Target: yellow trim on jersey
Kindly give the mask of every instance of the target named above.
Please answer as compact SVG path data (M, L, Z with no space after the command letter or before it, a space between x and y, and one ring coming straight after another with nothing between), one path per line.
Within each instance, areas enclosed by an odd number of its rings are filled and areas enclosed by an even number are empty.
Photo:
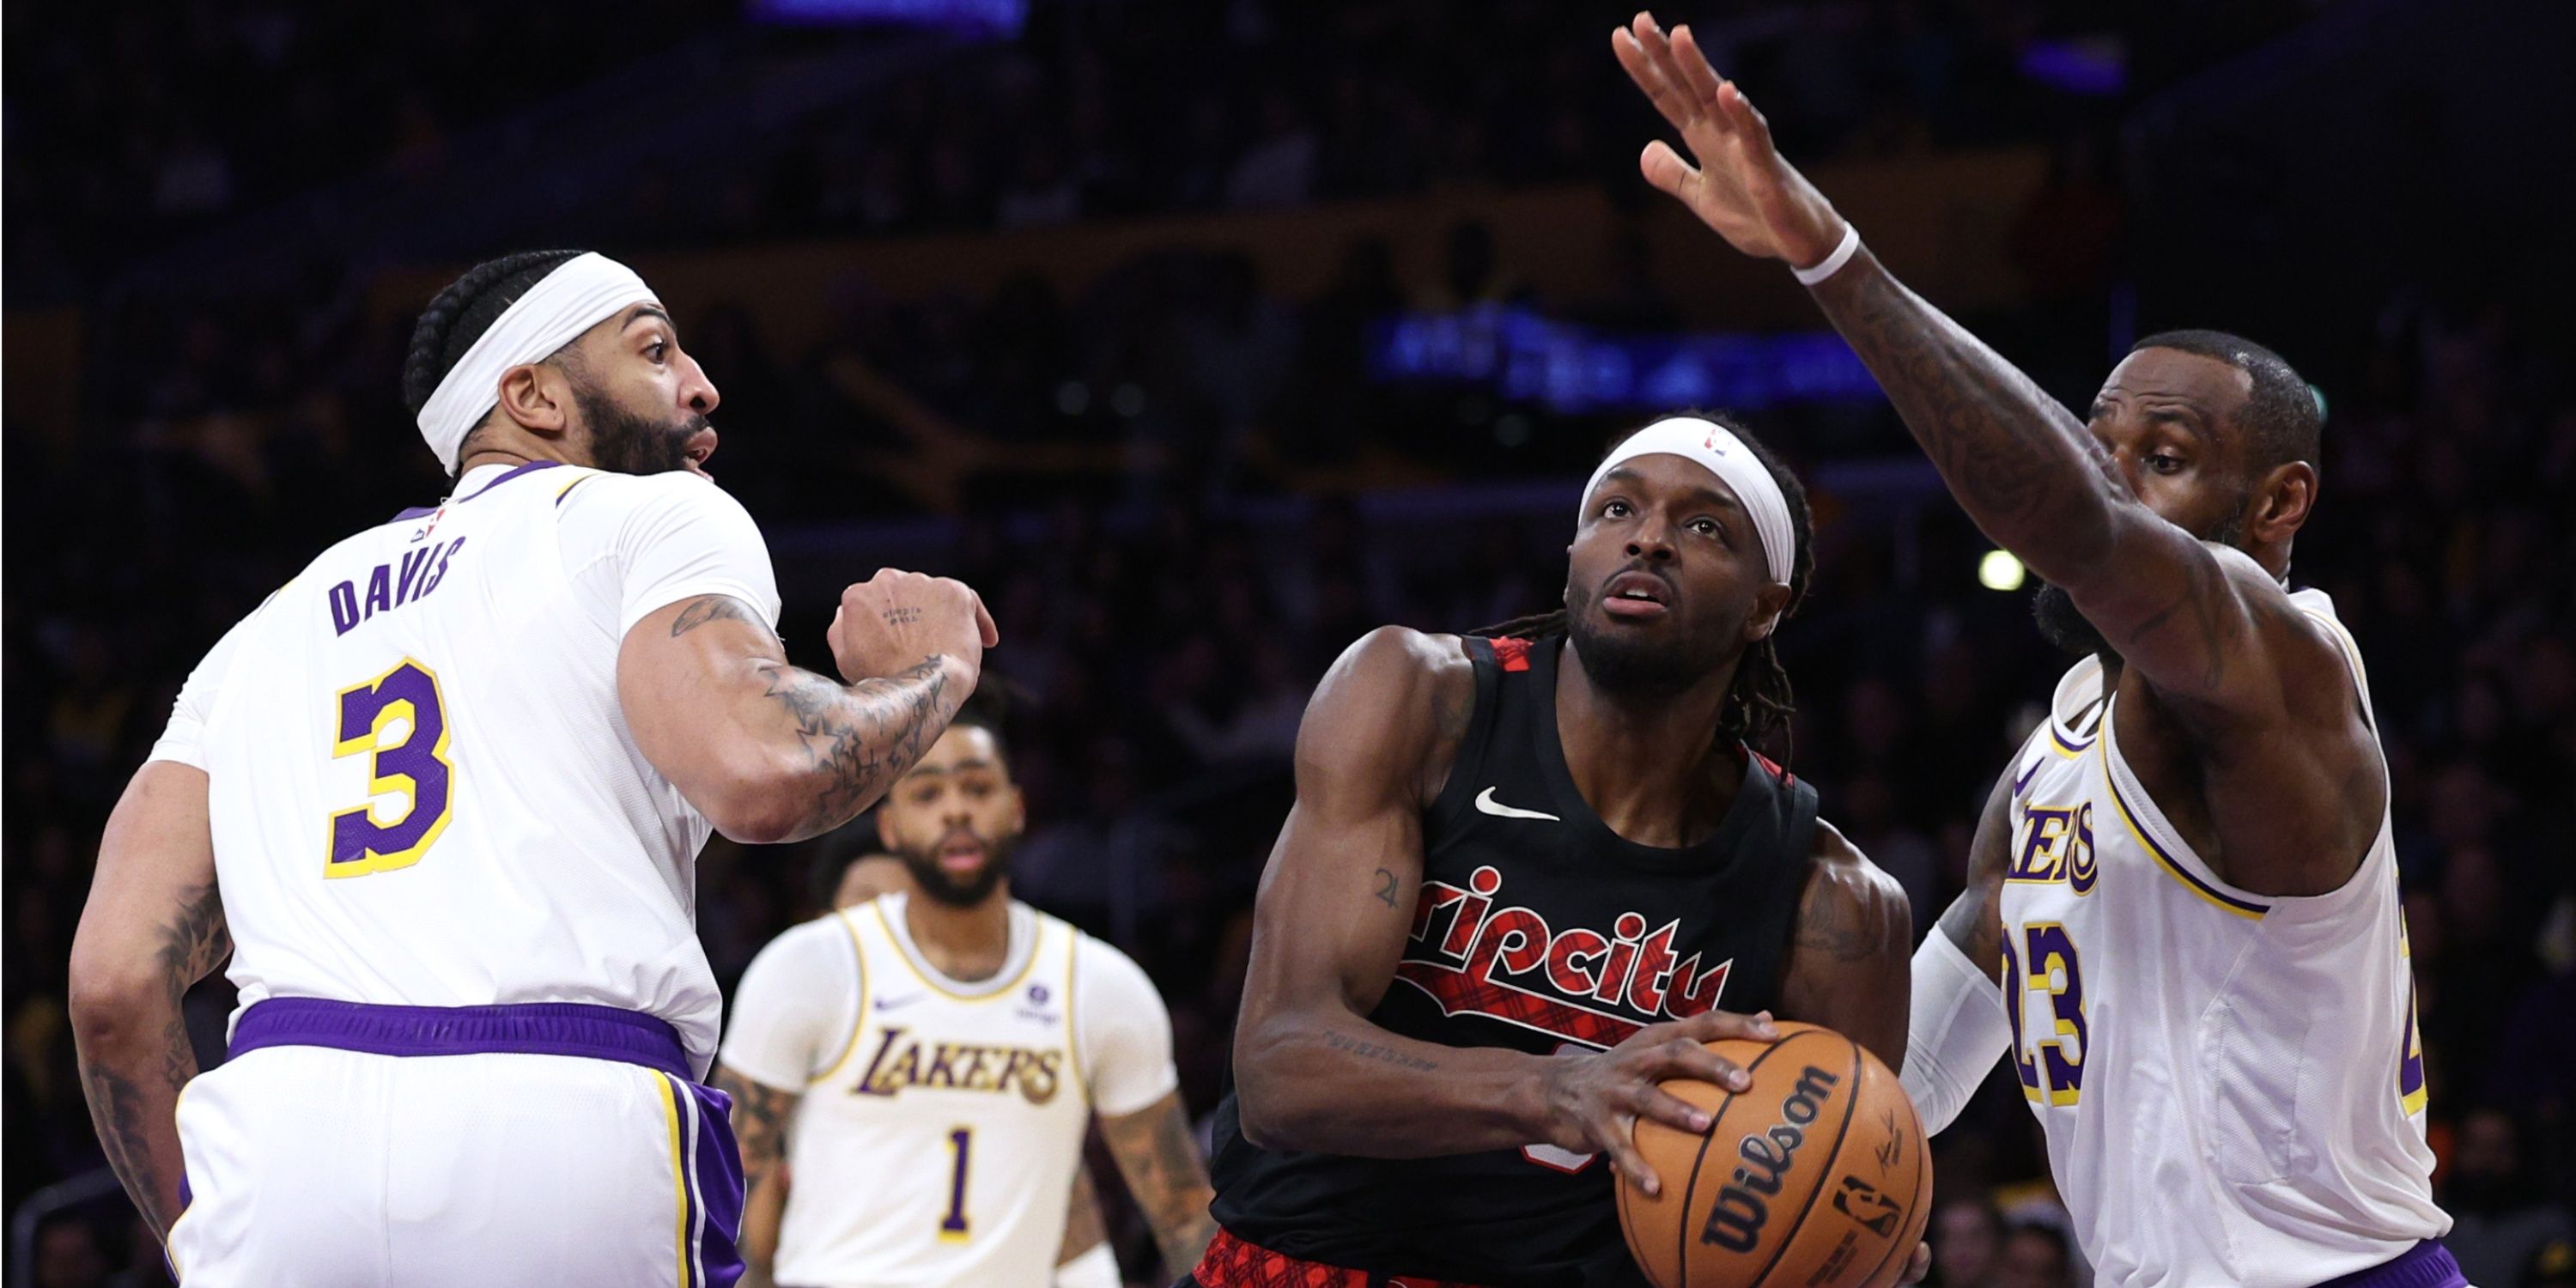
M1064 1009L1067 1059L1075 1085L1080 1091L1088 1108L1096 1112L1096 1099L1084 1073L1075 1022L1076 969L1082 932L1068 923L1064 923L1068 945L1063 1004Z
M2084 751L2093 745L2093 741L2088 741L2082 744L2071 744L2067 743L2052 721L2049 726L2050 749L2061 758L2071 760L2080 759ZM2094 740L2098 741L2099 736L2098 731Z
M915 978L933 991L956 1001L971 1003L989 1002L1011 996L1033 971L1039 957L1044 926L1041 914L1033 914L1033 939L1027 959L1018 975L986 992L971 994L957 992L931 977L931 973L913 959L913 951L902 937L897 935L887 920L882 899L871 902L880 924L891 943L895 956Z
M173 1220L163 1235L165 1255L170 1262L173 1279L184 1284L185 1278L172 1250L172 1244L177 1230L197 1205L196 1196L191 1194L191 1200ZM192 1077L188 1082L182 1085L174 1102L173 1118L174 1130L188 1090L196 1079ZM183 1148L183 1180L185 1170Z
M580 472L577 476L566 483L558 491L555 498L557 505L574 488L596 476L596 472L584 470Z
M2163 870L2189 891L2211 905L2238 917L2260 921L2270 909L2232 899L2210 888L2168 856L2157 842L2148 837L2128 806L2110 769L2107 747L2102 763L2105 783L2116 809L2128 831Z
M680 1118L671 1081L661 1073L651 1073L659 1094L671 1145L675 1191L676 1262L679 1288L689 1288L688 1223L688 1205L686 1159L682 1140Z
M856 924L851 919L847 909L839 909L833 914L843 925L853 951L858 974L855 1017L848 1041L838 1058L821 1073L808 1081L809 1088L831 1079L843 1069L855 1054L866 1029L870 1002L867 986L866 954Z

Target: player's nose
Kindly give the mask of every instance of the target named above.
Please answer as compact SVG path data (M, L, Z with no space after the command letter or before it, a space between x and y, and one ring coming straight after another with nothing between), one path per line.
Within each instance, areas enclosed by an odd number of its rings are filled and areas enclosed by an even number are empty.
M1630 558L1649 558L1657 560L1670 560L1675 554L1668 527L1661 518L1647 517L1635 528L1630 539L1626 544L1626 552Z
M720 403L721 394L694 357L683 354L683 373L680 395L682 405L699 415L711 415Z

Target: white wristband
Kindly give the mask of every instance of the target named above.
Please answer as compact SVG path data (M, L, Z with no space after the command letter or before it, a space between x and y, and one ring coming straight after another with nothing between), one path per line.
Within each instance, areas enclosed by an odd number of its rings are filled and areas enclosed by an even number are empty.
M1837 247L1822 261L1812 267L1792 269L1796 279L1803 285L1812 286L1825 280L1845 266L1860 247L1861 241L1856 226L1846 222L1846 231Z

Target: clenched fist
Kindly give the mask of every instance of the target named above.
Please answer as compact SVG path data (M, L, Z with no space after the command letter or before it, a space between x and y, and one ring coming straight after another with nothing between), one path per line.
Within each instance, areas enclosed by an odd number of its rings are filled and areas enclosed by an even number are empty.
M826 635L839 670L846 683L895 675L936 657L971 686L979 676L982 651L998 643L998 630L976 591L953 579L885 568L867 581L847 587Z

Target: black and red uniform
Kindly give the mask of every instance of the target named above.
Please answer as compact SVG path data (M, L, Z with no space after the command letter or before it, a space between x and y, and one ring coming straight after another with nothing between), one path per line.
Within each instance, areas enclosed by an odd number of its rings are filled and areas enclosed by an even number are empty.
M1562 636L1535 641L1469 639L1477 696L1472 722L1441 795L1425 816L1424 871L1410 938L1372 1023L1410 1038L1457 1047L1505 1047L1537 1054L1612 1047L1646 1025L1720 1008L1747 1013L1775 1007L1817 818L1814 790L1750 753L1741 790L1716 832L1698 845L1666 850L1621 839L1586 804L1574 783L1557 733L1555 697ZM1231 1093L1216 1112L1213 1212L1225 1230L1193 1277L1205 1288L1326 1288L1463 1284L1503 1288L1643 1286L1617 1225L1610 1159L1543 1146L1401 1161L1254 1147L1243 1138Z

